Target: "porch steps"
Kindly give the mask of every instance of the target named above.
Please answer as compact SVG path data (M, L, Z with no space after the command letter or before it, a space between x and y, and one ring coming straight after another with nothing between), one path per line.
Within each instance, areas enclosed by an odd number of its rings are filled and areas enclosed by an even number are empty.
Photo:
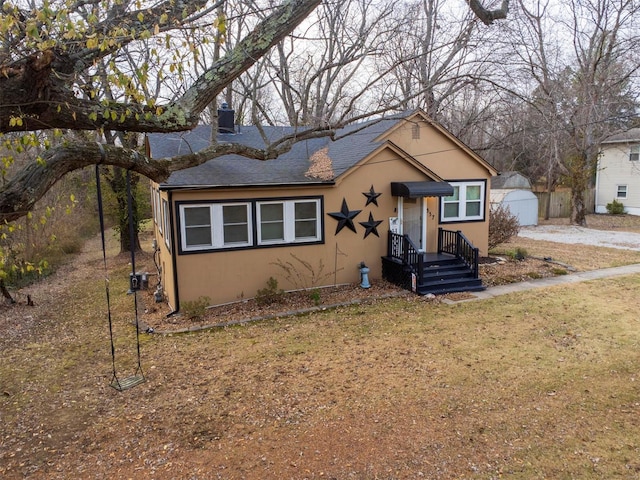
M440 258L432 260L427 259L424 264L424 268L416 292L421 295L432 294L440 294L460 292L481 291L485 289L480 278L475 278L471 269L460 259L453 257L448 258Z

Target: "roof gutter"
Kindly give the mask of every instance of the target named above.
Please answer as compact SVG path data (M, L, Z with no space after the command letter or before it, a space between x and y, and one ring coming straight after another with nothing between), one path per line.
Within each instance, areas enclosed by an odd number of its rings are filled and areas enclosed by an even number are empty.
M159 190L164 191L176 191L189 190L193 191L206 190L245 189L250 188L272 188L295 187L307 187L330 186L335 185L335 180L330 181L314 182L293 182L274 184L240 184L218 185L175 185L159 184Z
M606 140L601 142L601 145L605 145L624 144L635 144L640 143L640 138L633 139L631 138L626 138L628 139L614 140Z

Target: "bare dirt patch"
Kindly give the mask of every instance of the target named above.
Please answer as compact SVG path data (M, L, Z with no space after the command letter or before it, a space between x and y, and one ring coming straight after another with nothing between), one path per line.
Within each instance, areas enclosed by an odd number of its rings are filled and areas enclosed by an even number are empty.
M358 304L368 304L391 297L409 296L413 294L385 281L380 280L372 284L370 288L365 289L356 284L343 285L291 292L283 292L275 302L264 304L254 299L250 299L207 308L203 315L191 318L184 314L171 315L168 306L154 303L151 292L140 292L147 307L141 317L145 324L145 328L150 327L157 333L195 331L215 326L225 326L253 321L304 314L314 311L323 311L329 308Z
M142 307L140 318L143 330L151 329L156 333L178 333L281 317L296 315L356 304L370 304L394 297L415 297L415 294L382 280L375 280L370 288L364 289L355 284L283 293L277 301L269 304L262 304L253 298L224 305L210 307L201 315L191 318L183 313L172 315L168 305L154 302L152 289L139 292ZM558 262L529 257L517 260L508 256L491 256L481 260L480 273L484 285L488 287L566 274L576 269ZM457 300L474 297L470 294L462 292L430 297L421 297L421 301L438 302L444 299Z

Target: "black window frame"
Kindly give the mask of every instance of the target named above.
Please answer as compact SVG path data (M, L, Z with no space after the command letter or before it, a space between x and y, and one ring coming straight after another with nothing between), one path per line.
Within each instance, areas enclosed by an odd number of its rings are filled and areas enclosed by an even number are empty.
M177 251L178 255L184 255L254 249L273 248L319 244L325 244L324 211L324 195L310 195L308 196L264 197L247 199L243 198L238 198L214 200L181 200L175 202L176 212L176 229L178 237L176 243L178 247ZM203 205L216 205L219 204L248 204L250 212L250 245L208 246L195 249L184 249L184 230L183 207ZM273 242L262 245L258 240L258 216L257 211L259 203L270 202L285 202L308 201L315 200L318 204L318 234L316 239L290 242Z

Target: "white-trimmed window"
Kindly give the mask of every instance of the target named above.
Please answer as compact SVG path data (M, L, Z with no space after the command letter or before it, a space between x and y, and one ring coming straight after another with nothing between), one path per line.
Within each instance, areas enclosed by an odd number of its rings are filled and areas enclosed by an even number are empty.
M162 199L162 222L165 234L164 233L165 242L168 248L171 248L170 243L170 231L169 224L170 226L169 216L170 218L169 211L169 205L167 199ZM162 231L162 227L160 230Z
M441 202L441 210L440 221L444 223L447 222L454 222L478 220L484 220L485 204L485 181L470 181L468 182L449 182L452 186L454 190L452 196L442 197Z
M629 160L632 161L640 161L640 145L632 145L630 148L629 156Z
M616 197L619 198L627 198L627 185L617 185L617 190Z
M321 239L320 218L320 199L305 199L304 200L264 201L257 203L257 236L259 245L316 241Z
M181 224L181 244L183 251L192 251L221 248L244 247L252 245L251 224L251 209L249 203L217 203L213 204L200 204L180 205L179 209Z
M161 197L159 191L154 190L152 195L154 199L154 219L158 227L159 232L162 234L163 230L161 212Z
M151 188L150 186L150 195L151 207L153 219L156 224L158 223L157 213L156 204L156 200L155 191L152 186Z

